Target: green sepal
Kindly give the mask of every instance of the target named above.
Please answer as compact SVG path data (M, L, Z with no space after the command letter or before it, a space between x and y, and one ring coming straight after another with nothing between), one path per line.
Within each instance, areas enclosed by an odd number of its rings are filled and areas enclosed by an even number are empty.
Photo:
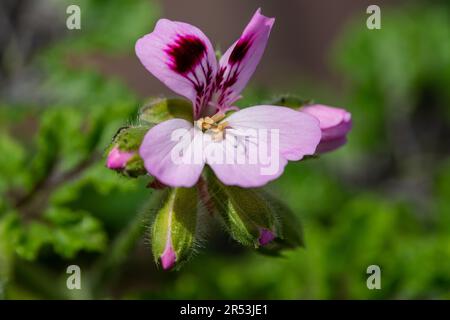
M138 151L146 133L148 132L149 128L148 126L126 126L128 127L123 127L118 130L113 139L111 146L112 147L117 145L120 151Z
M271 105L288 107L291 108L297 109L304 106L313 104L314 102L313 100L309 99L305 99L298 97L294 95L291 95L287 94L289 95L284 95L277 97L270 102Z
M134 178L147 174L147 171L144 166L144 162L142 158L140 157L138 153L137 153L127 162L126 166L123 171L121 171L122 174L128 177Z
M152 100L142 108L139 113L139 120L144 123L152 125L171 119L176 118L184 119L190 122L193 122L193 109L192 102L183 99L173 98L158 98Z
M165 191L161 208L157 212L151 228L151 237L152 251L157 264L166 247L169 240L176 255L176 267L178 268L182 263L187 261L193 253L196 239L198 219L198 199L197 188L176 188Z

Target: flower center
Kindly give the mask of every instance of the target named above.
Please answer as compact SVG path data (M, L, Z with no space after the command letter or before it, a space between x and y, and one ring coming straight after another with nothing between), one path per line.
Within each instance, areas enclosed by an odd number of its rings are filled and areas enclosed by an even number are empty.
M225 118L225 113L217 113L211 117L207 116L199 119L196 122L197 127L203 131L201 132L211 131L213 141L219 142L223 140L226 127L228 127L228 122L225 121L220 123L219 122Z

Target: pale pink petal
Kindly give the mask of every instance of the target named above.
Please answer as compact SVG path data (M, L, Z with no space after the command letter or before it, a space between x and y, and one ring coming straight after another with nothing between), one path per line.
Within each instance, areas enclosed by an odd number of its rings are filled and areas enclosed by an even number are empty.
M259 187L277 178L281 175L288 160L295 161L302 159L306 155L314 154L321 137L321 133L318 120L312 116L294 110L289 108L264 105L244 109L234 113L224 120L230 124L225 133L225 140L215 144L220 146L220 151L228 155L234 150L237 159L239 154L241 161L236 160L232 163L218 163L213 156L206 154L206 160L220 180L227 185L235 185L243 187ZM245 139L236 139L244 136ZM255 149L258 154L255 156Z
M347 140L348 139L344 136L345 137L338 138L331 140L329 140L321 141L318 146L316 150L316 154L320 154L332 151L346 144Z
M142 37L136 43L135 50L138 57L144 66L155 76L175 92L191 100L194 106L194 117L198 117L204 105L208 103L216 72L217 66L217 62L213 48L208 38L197 28L186 23L172 21L165 19L161 19L157 23L153 32Z
M225 52L220 61L219 65L219 69L217 73L217 106L221 109L229 106L240 97L240 93L244 88L255 70L265 50L268 40L270 32L275 20L274 18L269 18L260 14L261 10L258 9L238 40Z
M304 155L310 155L314 154L315 149L321 138L321 133L318 120L314 117L303 113L300 113L290 108L267 105L261 105L243 109L230 115L226 120L232 128L239 129L251 128L256 129L279 130L280 140L280 144L279 148L280 152L287 160L296 161L302 159Z
M207 164L211 167L218 179L222 181L225 185L233 185L245 188L251 188L263 186L269 182L274 180L281 176L287 163L286 159L278 154L267 153L269 161L262 164L249 161L250 156L244 156L245 161L239 162L235 160L229 163L226 161L218 161L209 153L205 154ZM246 155L247 150L243 144L239 144L238 148L234 148L227 138L222 143L213 143L216 147L217 152L223 154L223 158L226 159L226 155L234 154L232 152L238 152Z
M312 105L301 108L300 107L300 111L307 113L314 116L319 120L322 133L322 141L334 140L340 138L345 137L347 133L351 130L352 123L351 118L351 114L347 111L345 109L326 106L324 105Z
M174 187L192 187L198 180L204 166L204 161L202 155L202 150L197 147L195 143L195 130L190 122L180 119L172 119L161 123L151 128L145 136L139 151L140 155L144 161L145 167L149 174L155 177L161 182L166 185ZM174 160L174 154L179 155L179 159ZM192 158L196 154L200 157ZM181 147L183 141L185 142L182 149Z

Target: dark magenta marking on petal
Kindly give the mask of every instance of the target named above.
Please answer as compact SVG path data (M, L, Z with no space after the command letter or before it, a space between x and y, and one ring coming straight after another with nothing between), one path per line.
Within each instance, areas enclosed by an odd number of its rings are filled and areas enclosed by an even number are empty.
M197 37L193 35L179 35L175 41L171 45L170 43L165 51L169 56L170 60L169 67L173 70L181 74L185 74L191 71L194 67L198 65L206 52L206 47L202 40Z
M249 49L252 43L252 38L251 36L247 36L239 39L230 55L229 59L229 63L232 64L242 61L248 52Z

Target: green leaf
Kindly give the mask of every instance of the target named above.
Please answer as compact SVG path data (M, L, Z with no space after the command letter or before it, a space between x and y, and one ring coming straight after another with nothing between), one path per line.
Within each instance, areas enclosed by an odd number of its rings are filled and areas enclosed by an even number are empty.
M73 258L78 252L82 250L86 251L99 252L103 251L106 247L107 241L107 237L103 229L101 222L86 212L78 211L74 211L64 208L50 208L45 214L45 218L55 226L52 233L51 243L56 253L68 258Z
M102 251L106 246L107 238L100 222L86 212L76 211L72 211L66 208L58 208L54 207L46 211L44 215L44 221L33 221L24 226L17 218L16 222L15 235L12 239L15 251L18 255L27 260L35 260L42 249L46 246L52 247L56 253L66 258L73 258L79 251Z
M0 219L0 300L5 296L6 292L7 286L11 278L14 266L14 252L15 248L14 244L17 237L20 229L19 220L17 215L13 213L8 213L1 218Z
M21 179L23 176L23 170L25 162L26 156L25 158L26 153L23 147L9 135L0 131L0 194L8 188L21 184ZM0 204L2 203L2 200L0 200ZM0 211L2 206L0 205Z

